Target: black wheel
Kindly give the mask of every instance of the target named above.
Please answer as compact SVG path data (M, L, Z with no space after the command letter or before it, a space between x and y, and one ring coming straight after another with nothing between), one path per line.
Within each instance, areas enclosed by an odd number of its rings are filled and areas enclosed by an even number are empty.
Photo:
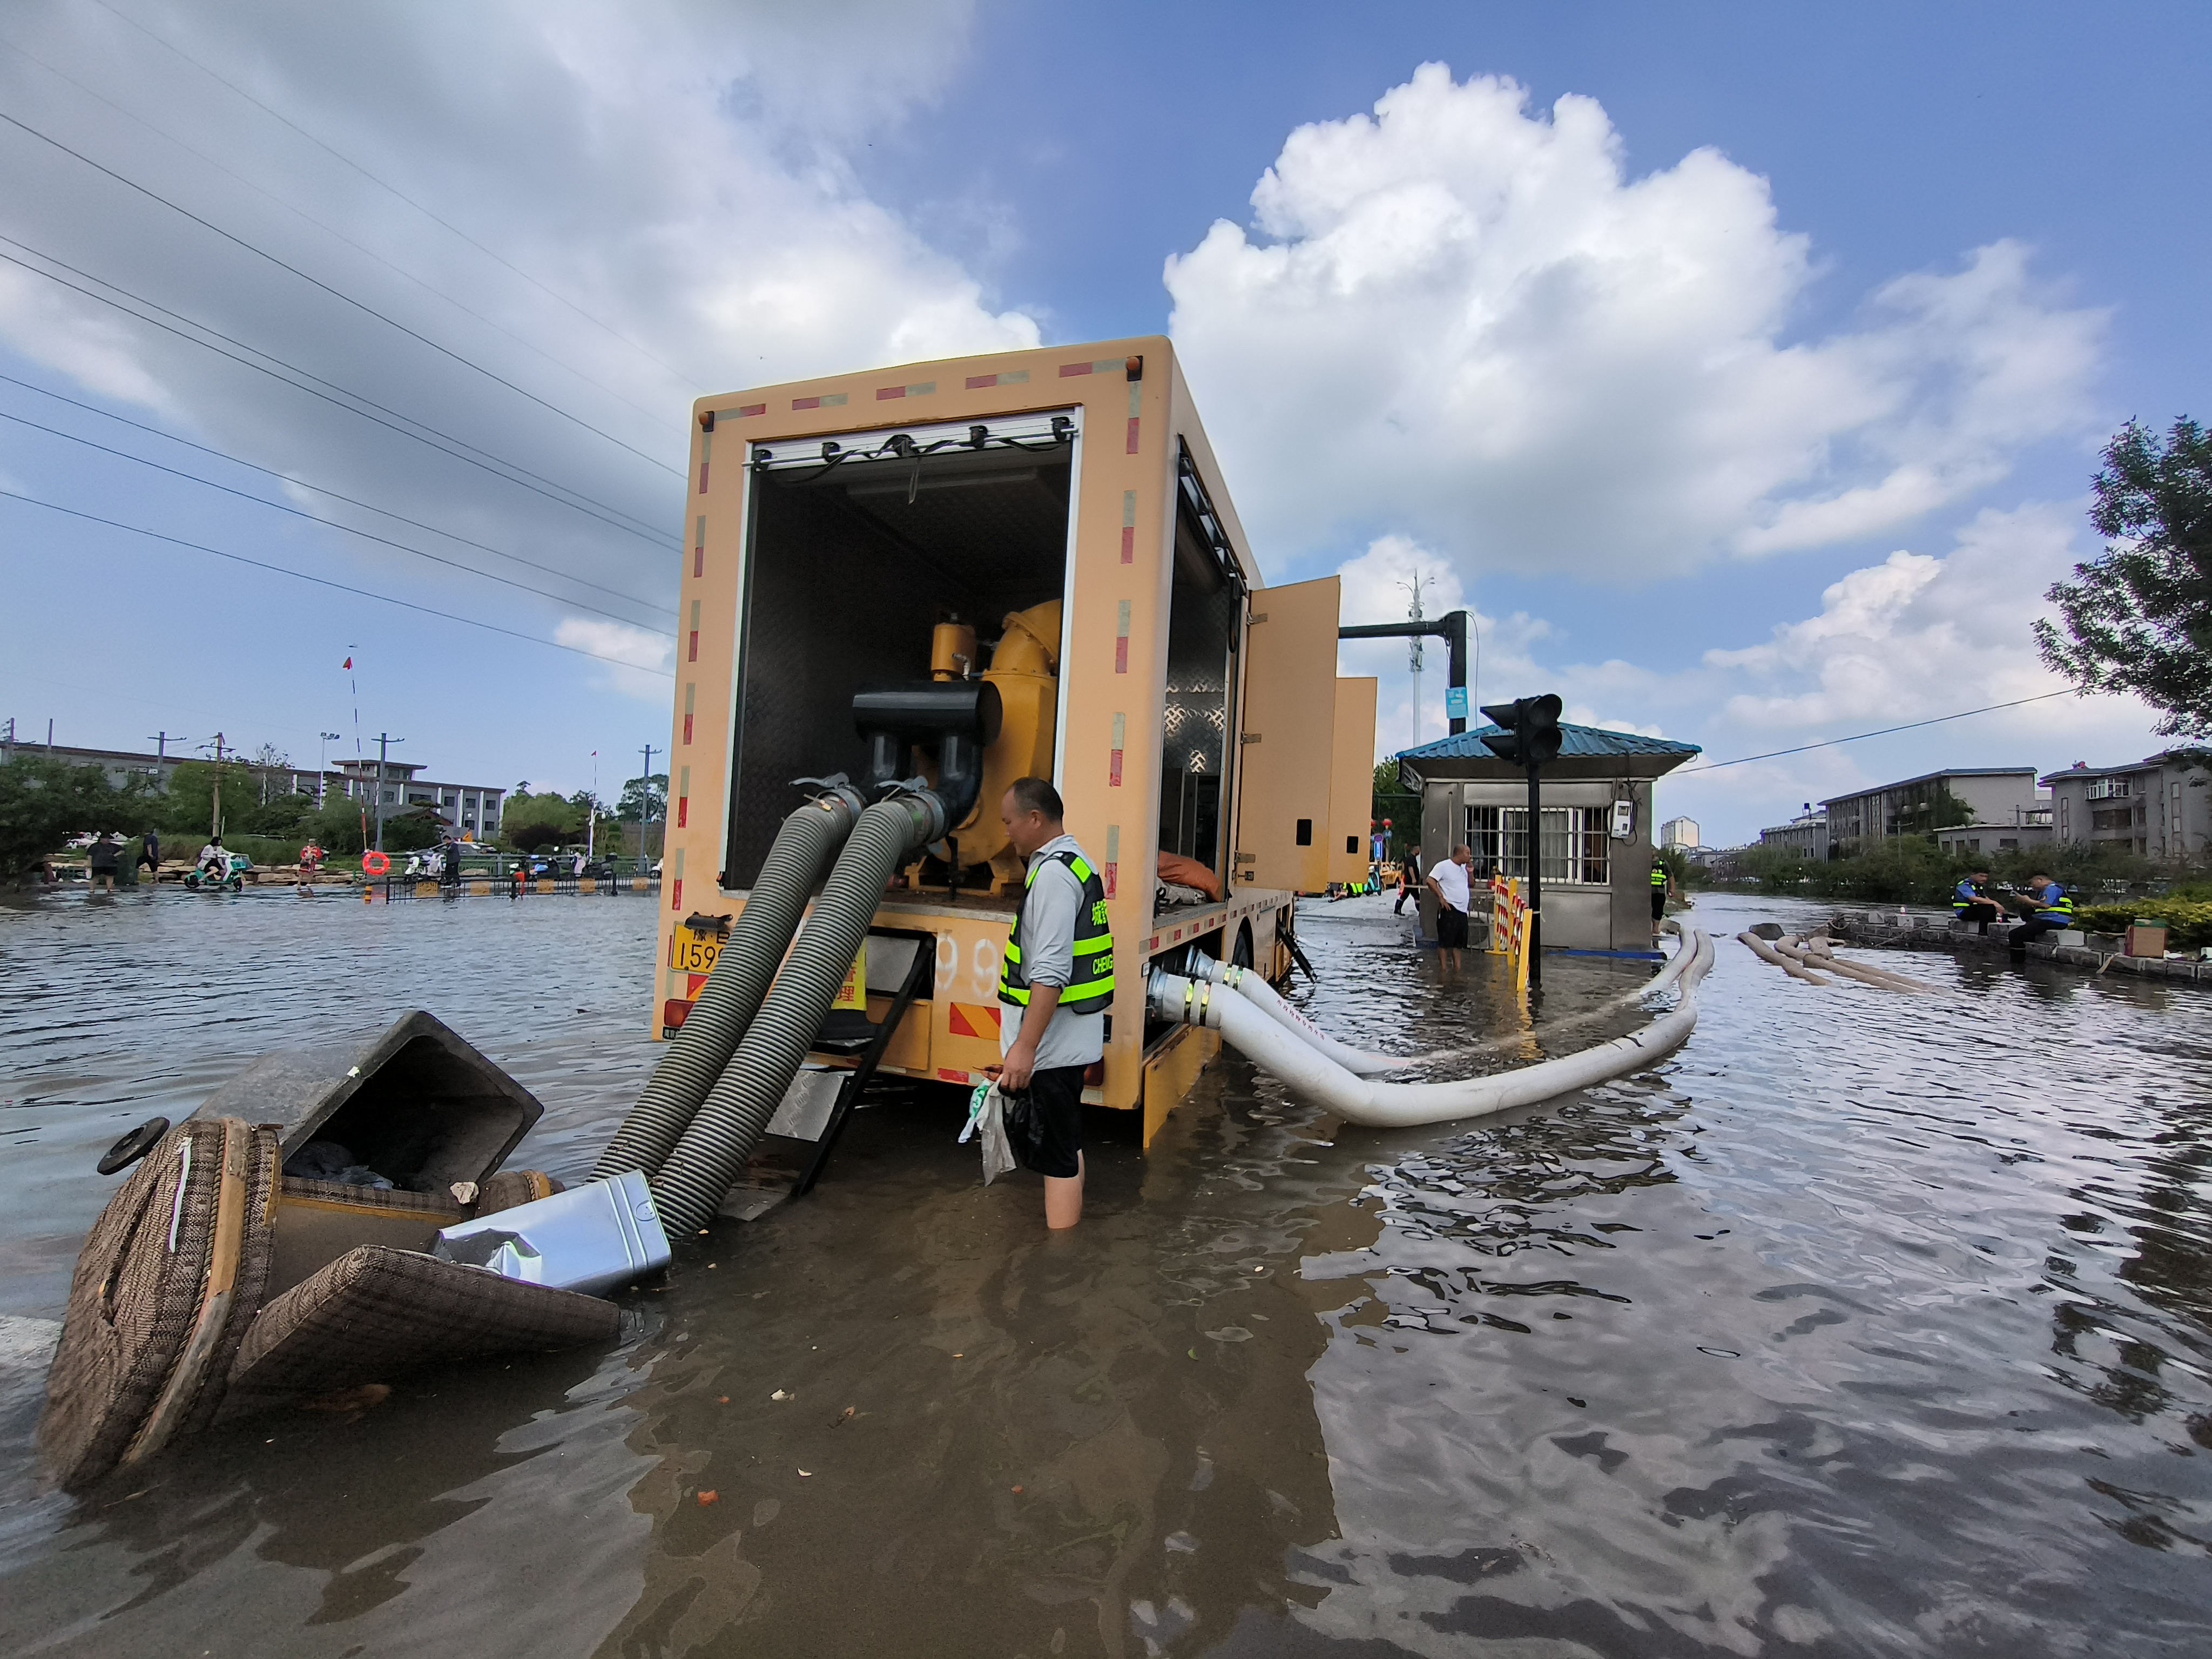
M96 1163L97 1172L104 1176L117 1173L142 1159L159 1144L171 1127L169 1119L155 1115L123 1136Z
M1253 935L1249 919L1241 924L1233 946L1231 958L1231 965L1247 969L1255 965L1255 950Z

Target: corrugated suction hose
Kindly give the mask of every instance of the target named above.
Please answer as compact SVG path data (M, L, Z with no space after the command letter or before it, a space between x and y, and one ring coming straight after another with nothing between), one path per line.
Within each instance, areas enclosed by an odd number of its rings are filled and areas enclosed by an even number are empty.
M943 834L945 806L925 792L881 801L861 812L817 901L767 995L711 1090L656 1171L649 1169L651 1190L665 1227L672 1237L706 1226L748 1161L813 1041L862 944L889 878L912 851Z
M651 1175L660 1169L749 1029L796 929L813 888L848 835L860 806L857 793L835 789L795 810L781 825L730 935L685 1019L669 1044L648 1083L593 1168L594 1179L639 1169Z

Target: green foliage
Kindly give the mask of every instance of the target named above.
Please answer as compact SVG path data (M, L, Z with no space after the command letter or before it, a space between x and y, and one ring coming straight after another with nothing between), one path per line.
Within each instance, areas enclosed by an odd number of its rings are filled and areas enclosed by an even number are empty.
M2168 949L2188 951L2212 945L2212 902L2167 896L2093 906L2076 909L2077 925L2088 932L2120 934L2136 920L2165 922L2168 928Z
M1786 850L1753 847L1736 857L1734 873L1737 882L1747 881L1770 894L1875 903L1947 906L1957 882L1976 870L1987 869L1996 885L2021 890L2035 872L2051 875L2076 896L2119 891L2168 878L2170 869L2111 846L2071 848L2057 854L2045 849L1954 857L1941 853L1931 836L1891 838L1854 855L1826 862L1808 860Z
M2087 687L2135 693L2165 712L2156 729L2168 734L2212 734L2212 437L2193 420L2177 418L2165 441L2132 420L2108 443L2094 483L2097 499L2089 518L2108 544L2098 559L2075 566L2075 581L2054 584L2047 596L2059 609L2068 635L2042 620L2034 624L2039 649L2047 665Z
M13 876L58 852L73 835L112 830L133 834L147 811L143 786L136 780L118 790L98 765L74 766L45 757L19 752L12 762L0 766L0 875Z
M417 807L396 816L387 815L383 824L383 848L388 854L420 850L434 845L446 837L447 825L429 807ZM373 836L376 829L372 817L369 831Z
M167 836L204 841L213 830L215 791L220 786L224 830L246 830L246 816L259 804L260 784L256 775L243 763L192 761L181 763L171 772L159 809L159 826Z
M585 809L576 802L550 791L536 794L521 792L507 799L501 813L501 835L508 845L528 852L572 839L582 840L585 829Z
M1385 818L1391 821L1385 860L1401 862L1408 852L1419 845L1421 805L1420 797L1405 790L1400 780L1398 763L1395 759L1380 763L1375 767L1371 798L1371 815L1378 830Z
M623 787L615 816L625 823L635 823L663 820L666 817L669 780L666 772L627 780Z

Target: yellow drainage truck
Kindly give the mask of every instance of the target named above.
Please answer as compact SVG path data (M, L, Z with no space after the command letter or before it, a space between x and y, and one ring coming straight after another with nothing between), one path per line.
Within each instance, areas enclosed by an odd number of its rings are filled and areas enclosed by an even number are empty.
M785 823L809 794L844 781L857 800L936 790L959 818L914 830L936 838L897 853L839 1005L880 1030L902 988L909 999L878 1055L883 1070L966 1084L1000 1058L997 981L1023 873L999 823L1003 788L1024 773L1050 777L1066 799L1067 826L1103 873L1119 969L1104 1060L1085 1098L1143 1115L1146 1142L1215 1048L1213 1032L1146 1024L1145 969L1189 947L1285 973L1296 894L1322 890L1366 845L1374 720L1373 682L1337 682L1338 580L1265 587L1168 339L1149 337L924 363L711 397L696 404L682 560L679 639L654 1024L663 1038L679 1033ZM815 1043L809 1066L850 1065L833 1044Z

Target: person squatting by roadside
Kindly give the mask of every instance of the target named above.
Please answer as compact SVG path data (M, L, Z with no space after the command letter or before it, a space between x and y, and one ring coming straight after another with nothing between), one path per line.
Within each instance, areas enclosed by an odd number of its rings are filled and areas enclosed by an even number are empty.
M1027 1094L1042 1127L1042 1146L1032 1165L1043 1178L1046 1219L1048 1229L1073 1228L1081 1218L1084 1177L1080 1114L1085 1072L1103 1057L1106 1013L1114 989L1114 962L1103 881L1076 842L1065 831L1063 799L1047 780L1028 776L1016 781L1003 796L1000 811L1011 845L1027 862L1024 886L1003 958L999 989L1002 1060L996 1075L1003 1095Z
M1472 849L1462 843L1453 848L1450 858L1431 872L1425 884L1437 896L1439 907L1437 919L1437 945L1447 967L1455 969L1461 965L1461 953L1468 945L1469 933L1468 914L1471 908Z

